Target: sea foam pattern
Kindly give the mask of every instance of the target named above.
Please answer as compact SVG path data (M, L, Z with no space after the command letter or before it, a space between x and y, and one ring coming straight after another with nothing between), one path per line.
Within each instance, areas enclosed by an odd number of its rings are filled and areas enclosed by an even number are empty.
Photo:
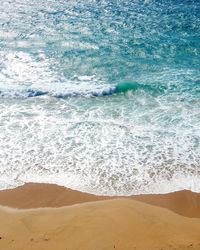
M97 0L91 1L35 0L31 1L17 0L2 0L0 8L0 91L0 189L16 187L26 182L40 182L55 183L79 190L97 194L124 195L146 193L163 193L183 189L189 189L200 193L200 40L200 2L187 0L175 1L156 0L117 1Z

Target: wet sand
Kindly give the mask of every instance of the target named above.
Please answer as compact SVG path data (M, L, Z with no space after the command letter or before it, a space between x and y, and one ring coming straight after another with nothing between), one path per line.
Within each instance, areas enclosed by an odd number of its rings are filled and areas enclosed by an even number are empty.
M99 196L72 190L64 187L52 184L26 183L25 185L12 189L0 191L0 205L23 209L31 208L48 207L58 207L72 205L87 202L103 200L119 198L119 197ZM196 217L200 218L200 194L185 190L181 191L167 194L145 195L137 195L128 197L135 200L140 201L153 205L163 207L169 209L174 212L184 216L191 217ZM127 198L127 197L122 197L120 198Z
M157 249L161 250L174 249L200 249L200 194L193 193L189 191L182 191L169 194L159 195L144 195L128 197L108 197L92 195L75 191L54 185L29 183L21 187L10 190L0 191L0 204L3 205L0 209L0 249L5 250L15 249L18 250L48 250L54 249L61 250L75 250L79 249L88 250L119 249L124 250L135 249L152 250ZM9 208L4 206L14 207L19 209ZM24 208L35 208L25 210ZM154 205L146 204L150 203Z

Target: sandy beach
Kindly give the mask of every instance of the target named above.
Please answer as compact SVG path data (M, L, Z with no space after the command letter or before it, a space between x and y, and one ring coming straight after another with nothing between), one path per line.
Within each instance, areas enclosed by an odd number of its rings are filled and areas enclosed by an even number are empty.
M200 250L200 0L112 0L1 0L0 6L0 250Z
M5 250L15 249L18 250L26 250L30 249L39 250L50 249L69 250L79 249L88 250L119 249L123 250L142 249L147 250L160 249L200 249L200 195L189 191L182 191L169 194L157 195L145 195L126 197L111 197L97 196L76 191L55 185L47 184L39 184L29 183L15 189L0 191L0 204L2 205L0 211L0 249Z

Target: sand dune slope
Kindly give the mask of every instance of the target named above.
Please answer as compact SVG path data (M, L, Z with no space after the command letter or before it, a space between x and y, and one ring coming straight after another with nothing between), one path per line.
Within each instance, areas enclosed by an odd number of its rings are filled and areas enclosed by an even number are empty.
M59 208L55 208L24 210L19 210L2 207L0 211L0 238L0 249L5 250L15 249L20 250L76 250L80 249L87 250L102 250L119 249L123 250L142 249L148 250L159 249L200 249L200 219L193 219L184 217L174 213L166 209L149 205L129 199L113 199L115 200L100 201Z

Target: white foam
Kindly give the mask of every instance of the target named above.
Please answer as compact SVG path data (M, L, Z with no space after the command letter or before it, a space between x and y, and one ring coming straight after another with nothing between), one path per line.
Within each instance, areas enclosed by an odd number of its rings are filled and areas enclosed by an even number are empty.
M200 132L199 120L194 117L199 114L199 107L198 103L192 107L192 113L188 102L183 105L178 101L165 104L165 97L156 99L153 101L144 96L144 92L139 90L134 96L121 95L96 99L75 99L64 100L43 97L25 100L2 100L0 108L1 123L0 130L0 163L1 189L20 185L25 182L41 182L54 183L75 189L97 194L124 195L142 193L160 193L184 189L189 189L200 192L199 181L199 139Z
M98 78L93 75L87 75L73 76L70 78L66 79L63 74L60 70L58 66L56 61L48 59L42 51L39 51L37 56L31 56L31 54L24 52L14 52L11 50L7 50L9 51L0 52L1 57L0 61L2 64L2 69L0 72L0 89L5 96L14 96L26 97L28 94L28 90L48 92L51 96L59 96L76 95L78 92L78 95L89 95L93 92L101 93L103 91L109 90L111 86L104 81Z

